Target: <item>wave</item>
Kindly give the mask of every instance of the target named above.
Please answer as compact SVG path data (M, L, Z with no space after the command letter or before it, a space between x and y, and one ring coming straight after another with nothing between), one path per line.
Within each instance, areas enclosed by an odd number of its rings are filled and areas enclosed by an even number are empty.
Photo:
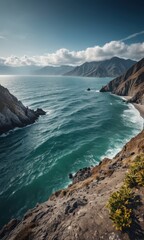
M28 128L35 124L37 124L37 121L34 122L34 123L26 125L27 126L19 127L15 127L15 128L10 130L6 133L1 134L0 137L1 138L7 137L8 136L14 133L14 132L21 131L24 129ZM41 117L41 116L40 115L40 117Z
M137 132L139 129L139 131L143 129L143 119L140 114L138 110L135 108L133 104L130 103L126 106L128 106L128 109L124 110L123 114L122 115L123 121L124 119L124 124L127 126L129 126L129 124L133 127L133 124L135 124L135 128L133 128L134 129L132 130Z
M140 132L143 128L143 119L140 114L138 110L135 108L133 104L130 103L126 105L127 107L128 108L124 110L121 116L124 124L128 129L129 133L128 136L123 139L123 137L120 141L120 135L117 136L117 139L116 137L112 137L110 141L110 145L105 154L101 156L101 161L104 157L113 158L120 150L121 152L122 147L133 137Z

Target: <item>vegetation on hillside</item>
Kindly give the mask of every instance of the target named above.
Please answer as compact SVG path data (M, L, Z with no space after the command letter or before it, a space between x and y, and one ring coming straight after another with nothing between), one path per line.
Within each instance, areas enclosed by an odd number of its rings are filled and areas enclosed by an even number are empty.
M133 162L129 169L129 171L126 175L123 186L119 189L119 191L114 192L110 197L109 201L107 205L108 209L109 209L110 217L111 218L116 229L117 230L125 230L128 228L130 228L133 220L134 212L134 207L136 207L139 200L138 201L134 192L134 188L144 186L144 154L141 155L138 155Z

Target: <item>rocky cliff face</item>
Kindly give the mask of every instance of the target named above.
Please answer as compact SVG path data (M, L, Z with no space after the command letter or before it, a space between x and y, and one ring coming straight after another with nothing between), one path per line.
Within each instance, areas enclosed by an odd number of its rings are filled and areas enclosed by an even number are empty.
M130 68L125 74L113 80L107 85L103 87L100 91L102 92L106 92L109 91L115 94L123 96L130 96L131 98L131 100L129 101L136 103L144 104L144 58Z
M14 96L8 91L9 90L0 85L0 134L4 133L16 127L22 127L35 122L36 119L41 115L45 114L45 113L42 109L38 109L35 111L32 110L26 107Z
M120 188L123 184L124 178L128 171L129 167L133 162L136 156L140 154L144 154L144 131L143 131L123 147L122 151L117 154L113 159L109 159L105 158L98 166L91 168L86 168L81 170L74 176L70 175L74 182L67 188L59 191L52 195L48 201L42 204L38 205L33 209L27 212L21 221L13 220L0 231L0 239L11 240L24 240L28 239L39 240L99 240L101 239L106 240L140 240L144 239L144 187L133 188L133 192L137 194L137 199L140 199L140 204L133 207L133 223L130 228L122 232L115 229L109 216L109 213L106 205L111 194Z
M103 61L101 61L87 62L81 65L74 68L73 70L66 73L63 75L72 76L78 76L95 77L115 77L120 75L124 73L128 70L128 68L132 66L132 65L136 62L129 59L127 60L116 57L113 57L113 58Z

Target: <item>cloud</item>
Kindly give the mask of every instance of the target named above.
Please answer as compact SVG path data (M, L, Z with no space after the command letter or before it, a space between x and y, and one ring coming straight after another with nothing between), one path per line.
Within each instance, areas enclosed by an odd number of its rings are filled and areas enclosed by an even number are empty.
M32 58L28 57L29 56L24 56L20 58L20 57L15 56L11 56L6 58L5 59L5 65L14 66L21 66L34 65L38 65L35 59L33 62Z
M6 40L6 37L2 35L0 35L0 39L5 40Z
M5 58L0 58L0 65L5 65Z
M127 37L120 40L121 41L123 41L131 39L143 34L144 34L144 31L140 31L142 32L138 32L128 36Z
M38 56L33 56L31 57L27 56L19 57L15 56L11 56L6 58L0 58L0 62L2 61L5 65L14 66L22 66L31 65L44 66L49 65L53 66L68 65L72 65L74 66L79 65L87 61L99 61L111 58L115 56L127 59L129 58L135 60L139 60L144 57L144 41L143 43L139 43L127 44L124 42L120 40L121 41L112 41L107 43L102 46L96 45L98 46L91 47L81 51L71 51L67 49L64 48L60 49L53 53L50 53Z
M126 37L126 38L121 39L120 41L125 41L136 37L140 35L144 34L144 31L140 31L140 32L135 33Z

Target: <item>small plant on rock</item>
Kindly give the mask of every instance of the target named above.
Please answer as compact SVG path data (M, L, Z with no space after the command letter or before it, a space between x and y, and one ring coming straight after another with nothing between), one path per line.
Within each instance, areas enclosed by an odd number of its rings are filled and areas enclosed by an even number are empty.
M125 184L131 188L139 186L144 186L144 156L143 154L138 156L137 156L134 161L134 162L131 166L129 172L126 176L125 180Z
M132 212L131 205L133 197L133 194L130 188L126 188L128 187L125 185L121 187L119 191L113 193L111 196L107 205L108 208L110 213L110 217L114 224L117 230L123 230L130 227L130 226L132 222Z
M119 191L113 193L111 196L107 205L108 208L110 213L110 217L113 222L115 227L116 227L116 230L124 230L130 227L132 223L133 211L134 204L136 206L139 201L140 200L136 200L136 197L132 191L132 188L139 186L144 186L144 154L141 154L136 157L133 163L130 167L129 171L125 178L124 183L124 184L120 189Z

